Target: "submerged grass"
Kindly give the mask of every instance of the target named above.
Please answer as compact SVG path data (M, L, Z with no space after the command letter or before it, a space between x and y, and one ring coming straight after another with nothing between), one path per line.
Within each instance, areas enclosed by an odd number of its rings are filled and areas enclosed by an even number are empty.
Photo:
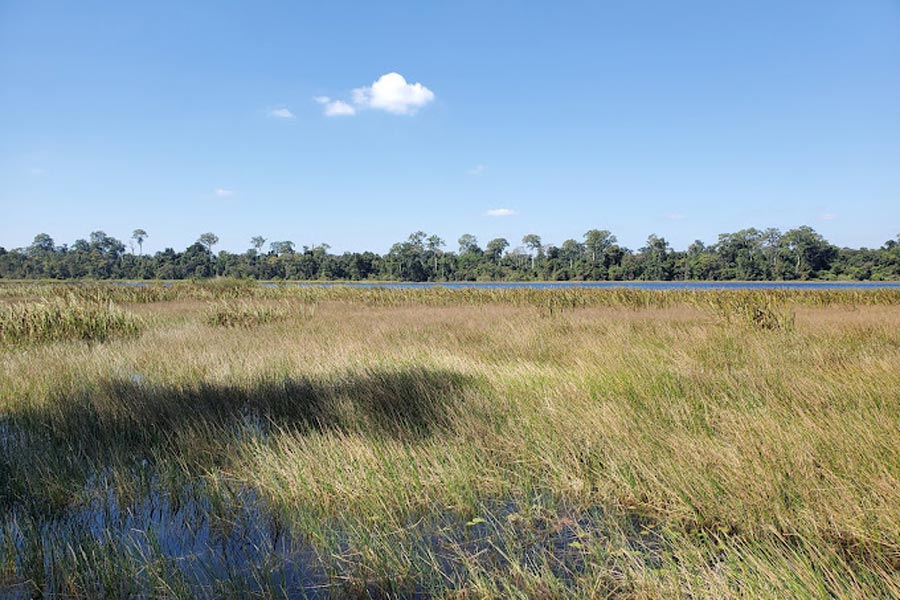
M73 341L0 349L0 596L141 597L329 597L900 598L900 308L896 292L656 292L640 290L365 290L342 288L267 288L225 286L228 292L183 286L167 300L130 300L149 316L143 336L87 345ZM285 310L259 327L209 327L210 304L227 314ZM86 286L79 302L124 301L118 287ZM67 287L9 294L39 306Z

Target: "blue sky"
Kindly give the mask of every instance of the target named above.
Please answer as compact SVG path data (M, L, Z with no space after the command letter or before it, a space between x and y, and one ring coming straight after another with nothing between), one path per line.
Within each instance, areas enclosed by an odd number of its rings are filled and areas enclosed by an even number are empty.
M244 250L253 235L305 245L328 242L334 250L384 250L417 229L441 235L452 249L462 233L517 242L530 231L555 244L593 228L611 229L627 247L640 247L650 232L664 236L677 247L746 227L811 225L838 245L877 247L900 232L900 3L895 0L817 0L565 2L484 1L422 2L57 2L0 0L0 247L25 247L39 231L67 244L98 229L125 240L137 226L150 232L144 251L185 247L207 230L219 234L222 249Z

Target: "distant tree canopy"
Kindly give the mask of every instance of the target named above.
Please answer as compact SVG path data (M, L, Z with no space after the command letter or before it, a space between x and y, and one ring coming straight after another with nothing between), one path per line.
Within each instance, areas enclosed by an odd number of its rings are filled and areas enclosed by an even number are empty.
M213 252L220 239L212 232L201 234L196 242L179 253L169 247L152 255L143 255L142 244L150 236L142 229L135 229L130 238L138 244L139 253L127 252L123 243L101 231L90 232L89 238L58 246L47 233L39 233L28 247L9 250L0 247L0 278L13 279L178 279L223 276L272 280L505 281L746 280L900 280L900 235L877 249L837 248L808 225L782 232L772 228L761 230L751 228L720 235L715 243L708 245L697 239L684 250L674 250L665 238L650 234L644 246L635 251L619 245L615 236L607 230L590 229L581 240L569 239L557 245L544 245L539 234L526 234L517 247L504 238L489 240L482 249L476 236L467 233L458 238L458 251L446 250L445 240L418 230L382 255L372 252L330 253L328 244L298 249L292 241L273 241L264 253L265 237L253 236L250 249L243 253Z

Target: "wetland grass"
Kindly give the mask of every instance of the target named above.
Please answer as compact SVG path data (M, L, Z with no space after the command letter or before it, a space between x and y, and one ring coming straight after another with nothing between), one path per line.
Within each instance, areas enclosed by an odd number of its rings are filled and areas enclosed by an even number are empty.
M83 300L70 295L65 297L47 298L38 302L16 302L0 307L0 345L16 345L71 340L102 342L115 337L135 337L142 331L143 323L136 316L118 307L110 301Z
M77 302L107 306L111 299L145 323L141 337L106 335L104 343L86 343L77 335L0 347L0 597L193 597L894 598L900 591L900 291L395 290L334 288L267 288L228 284L163 288L82 286ZM74 285L0 288L14 306L64 302ZM210 326L210 312L284 310L278 318L250 318L252 327Z
M257 301L237 300L220 300L211 304L206 314L205 320L210 326L251 328L260 325L290 318L298 320L311 319L315 313L315 305L288 301L284 301L274 304Z

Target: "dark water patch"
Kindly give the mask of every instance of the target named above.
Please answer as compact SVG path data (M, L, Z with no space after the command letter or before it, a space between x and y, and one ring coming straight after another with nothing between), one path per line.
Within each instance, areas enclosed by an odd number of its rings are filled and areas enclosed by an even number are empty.
M405 558L396 562L407 566L402 577L365 577L369 574L383 572L377 560L362 557L356 550L360 539L337 526L332 528L332 544L340 549L339 577L355 597L382 597L427 598L444 596L448 592L471 589L475 578L486 577L502 583L501 592L521 596L522 589L503 589L502 585L515 585L516 580L527 589L538 581L551 582L554 588L576 596L588 580L592 589L604 591L606 597L628 594L623 585L625 572L639 562L647 569L661 569L666 551L665 542L654 520L634 514L614 515L597 506L581 507L563 505L541 506L526 502L493 500L481 503L474 515L464 516L454 510L411 516L403 528L368 532L364 536L379 547L389 549Z
M444 516L436 533L429 535L430 544L440 550L441 568L447 578L463 583L473 564L485 571L506 571L513 567L524 570L536 577L550 573L563 586L573 586L578 578L590 571L614 568L614 560L607 564L597 563L602 558L595 553L597 547L609 544L613 539L624 544L624 550L641 559L647 568L660 568L662 561L663 541L653 520L636 514L613 515L600 506L581 507L562 505L547 506L512 501L486 503L478 515L462 524L457 516Z
M308 543L301 543L295 528L267 513L254 491L221 492L191 483L192 474L220 472L243 442L264 441L273 429L338 430L356 428L370 435L416 440L450 426L449 417L469 382L466 377L447 371L413 368L340 373L322 377L278 377L247 385L157 385L143 377L123 377L99 381L75 390L62 390L42 403L20 404L0 422L0 599L30 595L90 597L223 597L262 593L291 597L319 597L332 581L341 586L356 580L332 564L327 571Z
M260 494L237 483L213 484L180 470L187 463L198 473L227 473L228 451L247 441L263 442L274 428L346 429L354 425L345 418L349 406L370 435L397 437L415 443L451 425L448 418L471 381L453 372L416 369L394 369L335 374L324 378L276 378L249 386L201 384L188 386L158 385L144 377L125 377L101 381L4 417L0 474L8 485L0 493L0 599L31 595L89 597L245 597L264 594L279 597L383 597L428 598L471 588L474 578L490 573L506 579L515 571L536 578L552 576L563 589L579 590L579 579L611 575L602 587L618 594L616 572L625 572L621 557L596 551L611 544L639 557L651 569L661 561L662 543L651 523L634 516L613 516L598 508L571 507L544 499L485 501L467 515L439 508L404 518L405 527L398 528L365 521L365 515L341 515L332 522L312 524L316 532L303 532L304 515L270 511Z
M471 588L473 578L492 574L514 586L512 574L535 581L550 577L556 588L576 592L587 579L609 596L629 593L623 586L625 562L641 561L647 570L661 567L666 545L653 520L635 514L613 515L599 507L580 507L541 501L484 501L470 515L446 510L409 516L404 527L376 526L360 528L351 514L321 525L318 546L283 513L271 513L258 493L244 487L224 490L197 482L171 493L154 482L150 492L138 499L126 500L114 493L112 473L92 479L84 491L85 501L52 518L38 519L10 512L0 532L0 565L15 563L15 576L0 577L0 600L41 596L149 598L169 595L199 598L274 596L292 598L359 597L431 598ZM395 553L405 558L379 561L378 555ZM322 546L322 531L328 539Z
M187 486L175 496L157 489L137 502L121 502L112 490L99 485L94 499L50 520L38 521L13 513L0 531L0 559L8 563L11 550L18 581L0 580L0 598L79 596L83 597L150 598L167 589L182 592L185 597L203 598L265 596L323 598L330 582L310 544L299 541L282 522L266 511L254 491L243 489L222 499L199 487Z

